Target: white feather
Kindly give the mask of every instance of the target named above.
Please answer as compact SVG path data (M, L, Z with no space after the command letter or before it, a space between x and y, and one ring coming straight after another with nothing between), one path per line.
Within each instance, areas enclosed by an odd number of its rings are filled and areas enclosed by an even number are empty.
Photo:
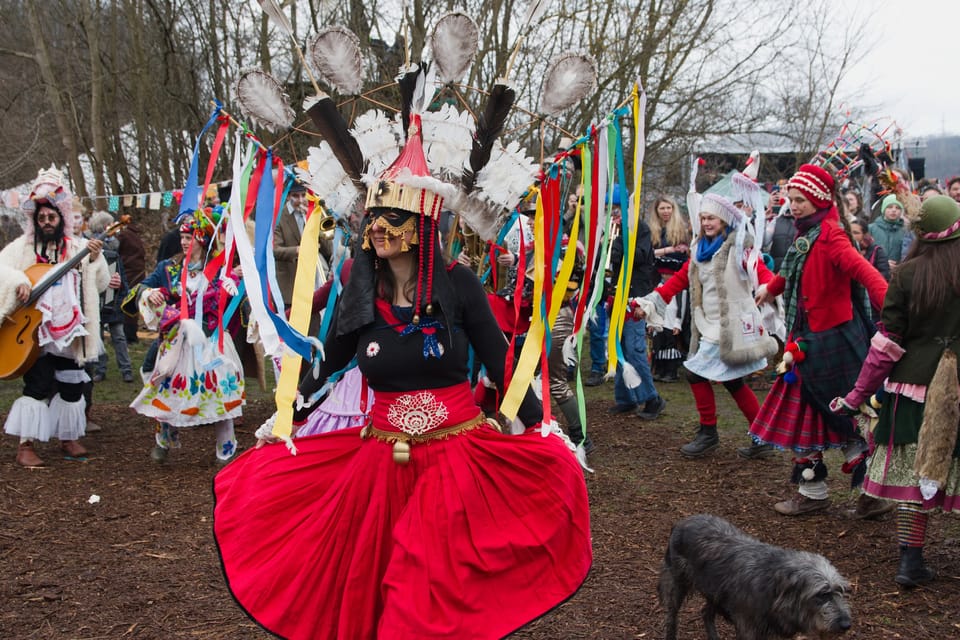
M439 83L444 84L461 80L468 70L477 53L479 38L478 27L471 17L459 10L443 15L438 21L430 38L430 42L434 63L437 67Z
M478 175L476 188L484 199L497 204L500 208L509 210L516 206L523 194L534 181L540 170L539 166L520 146L518 142L514 141L504 147L499 143L495 145L488 163Z
M437 71L435 65L430 65L426 72L422 70L418 76L411 102L411 113L424 114L432 102L438 85L437 80Z
M378 110L370 110L357 117L350 132L356 141L367 164L365 171L378 175L390 165L399 154L400 146L399 142L402 135L402 127L397 119L389 120L384 113Z
M257 0L264 12L274 22L291 38L296 39L292 26L289 20L275 0Z
M545 13L549 5L549 0L531 0L523 20L522 25L521 32L532 26L538 24Z
M337 161L329 145L324 141L319 145L308 149L307 170L296 168L296 173L313 192L323 199L327 208L331 211L337 213L348 212L359 195L359 191Z
M578 103L597 87L597 69L596 62L589 55L574 53L565 53L553 58L544 79L541 95L540 112L547 115L554 115Z
M345 27L337 25L321 29L311 40L308 46L309 56L312 65L326 83L342 94L359 94L363 83L363 66L359 38L351 31Z
M253 124L262 126L272 131L285 130L289 128L293 122L295 115L279 82L271 75L259 69L252 69L241 72L235 91L241 112Z
M444 104L439 111L429 111L422 114L424 150L430 172L448 181L462 176L463 168L470 155L475 125L473 118L468 111L459 112L452 105Z

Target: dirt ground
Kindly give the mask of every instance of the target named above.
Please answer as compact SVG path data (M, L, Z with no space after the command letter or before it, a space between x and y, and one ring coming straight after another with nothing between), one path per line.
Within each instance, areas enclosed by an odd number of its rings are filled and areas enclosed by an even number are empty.
M215 473L211 431L185 431L183 447L164 467L150 462L151 425L122 405L99 404L92 415L104 430L85 439L91 455L86 463L67 461L56 455L55 442L38 448L49 464L44 470L27 470L16 467L14 438L3 437L0 449L0 639L218 638L233 639L269 637L237 609L224 587L211 534L211 480ZM743 424L722 388L717 389L721 415L722 446L711 456L697 461L683 460L678 451L697 423L686 384L662 385L670 406L655 423L610 414L612 385L590 390L589 427L598 448L590 458L596 472L587 478L591 501L594 563L586 583L572 599L515 634L516 638L655 638L661 636L662 614L656 599L657 576L671 525L681 517L704 511L722 516L766 542L824 553L850 581L854 626L847 638L960 638L960 519L938 515L930 520L927 558L941 576L927 588L902 592L892 580L897 565L894 520L855 521L847 513L855 500L835 460L831 467L832 507L827 513L791 520L773 513L771 504L790 495L787 458L748 462L737 459L735 448L746 443ZM253 431L271 409L262 399L248 407L239 435L242 447L253 444ZM697 600L691 600L680 617L681 639L704 638ZM721 622L723 638L733 638L733 629Z

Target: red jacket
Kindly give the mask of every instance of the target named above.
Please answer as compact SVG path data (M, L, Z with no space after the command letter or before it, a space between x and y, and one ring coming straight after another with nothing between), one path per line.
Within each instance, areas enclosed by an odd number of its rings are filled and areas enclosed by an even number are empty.
M843 230L835 207L821 223L820 235L813 244L804 264L801 276L798 303L806 312L811 331L824 331L853 319L853 308L851 302L851 281L855 280L866 288L872 305L881 310L888 284L875 268L859 253ZM782 276L776 275L767 286L770 294L779 295L785 291L786 281Z
M667 304L678 294L689 287L689 266L690 260L688 259L678 271L656 289L656 290ZM757 265L757 269L758 281L760 285L770 282L774 277L762 260L758 260Z

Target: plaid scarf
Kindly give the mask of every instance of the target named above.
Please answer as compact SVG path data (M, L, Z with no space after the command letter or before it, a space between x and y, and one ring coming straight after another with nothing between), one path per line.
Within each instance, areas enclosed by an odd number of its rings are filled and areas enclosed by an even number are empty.
M820 224L815 224L797 236L784 257L781 265L780 274L786 279L786 285L784 293L785 313L785 322L788 332L793 330L797 317L800 283L800 279L805 261L814 243L819 236L821 228Z

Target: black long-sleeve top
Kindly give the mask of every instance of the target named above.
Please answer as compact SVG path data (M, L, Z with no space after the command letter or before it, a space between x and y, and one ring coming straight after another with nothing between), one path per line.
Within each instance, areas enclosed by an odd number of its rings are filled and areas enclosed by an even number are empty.
M346 366L354 356L371 389L375 391L403 392L452 386L469 380L468 357L469 345L473 346L476 356L486 367L488 375L502 391L508 343L496 322L479 279L469 268L456 264L447 273L464 309L462 322L451 329L444 327L437 330L436 336L442 350L441 357L424 357L424 335L419 330L404 336L398 330L408 325L412 308L391 307L391 312L399 322L391 322L378 308L373 323L349 334L337 337L337 322L336 317L325 344L325 359L320 365L317 380L309 373L301 384L300 392L306 399L333 373ZM542 405L533 392L528 389L517 416L528 427L542 420ZM445 322L444 313L435 313L434 319ZM307 416L300 410L295 417L298 422ZM429 316L423 316L421 324L428 322Z

